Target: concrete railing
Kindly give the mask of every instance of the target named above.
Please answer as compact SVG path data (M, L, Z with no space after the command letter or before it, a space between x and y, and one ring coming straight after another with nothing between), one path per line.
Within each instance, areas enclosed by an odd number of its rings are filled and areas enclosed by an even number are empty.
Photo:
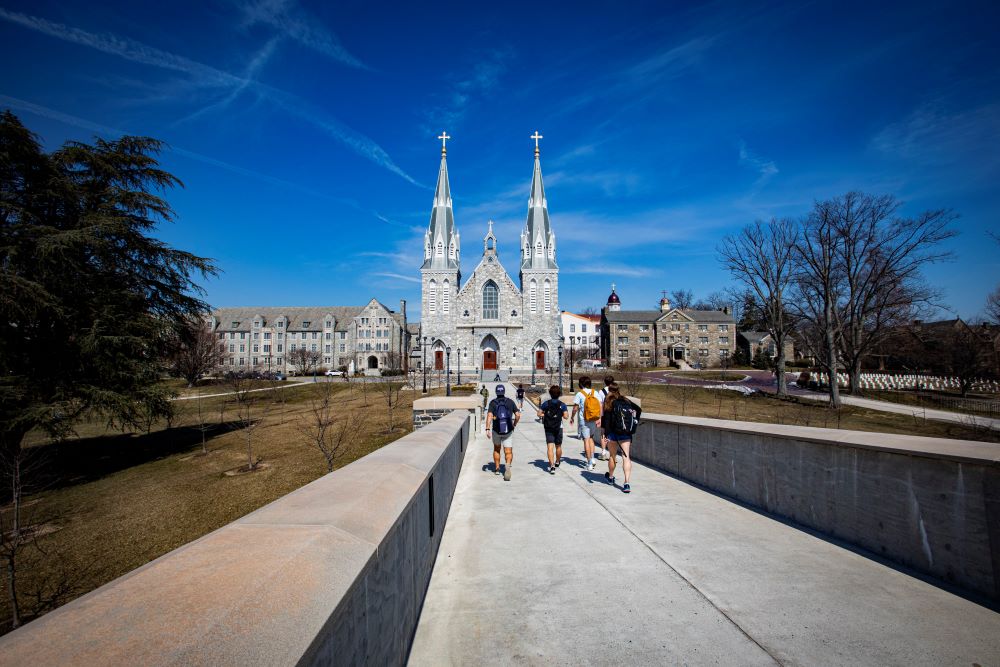
M632 458L743 502L860 547L905 566L994 599L1000 599L1000 444L901 435L646 414L633 443Z
M467 412L473 417L473 431L477 429L481 419L482 405L482 397L478 394L458 396L434 396L421 398L414 400L412 409L413 415L413 429L419 429L431 423L456 410Z
M174 551L70 603L0 639L0 665L178 665L401 664L406 661L470 434L468 413L453 413L240 519Z

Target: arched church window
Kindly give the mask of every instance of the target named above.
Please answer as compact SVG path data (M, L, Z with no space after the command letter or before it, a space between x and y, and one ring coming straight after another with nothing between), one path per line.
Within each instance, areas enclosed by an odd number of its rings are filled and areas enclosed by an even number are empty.
M442 309L443 313L450 313L450 284L447 279L443 281L442 292Z
M431 279L428 286L428 306L429 312L433 313L436 312L437 306L437 284L435 280Z
M484 285L483 292L483 319L492 320L499 319L499 291L497 285L491 280Z
M440 240L439 242L438 240L436 250L436 255L440 257L443 256L443 244Z
M530 310L532 313L537 312L537 285L536 280L532 279L529 284L529 294Z
M544 309L546 313L551 312L552 303L551 300L551 283L547 278L544 282L543 290L544 294Z

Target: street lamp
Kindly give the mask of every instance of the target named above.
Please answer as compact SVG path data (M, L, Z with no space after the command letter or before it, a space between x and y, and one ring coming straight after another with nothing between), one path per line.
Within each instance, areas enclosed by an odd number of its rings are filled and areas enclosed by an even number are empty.
M574 342L575 336L571 336L570 339L569 371L570 375L570 381L569 386L571 392L574 385L574 379L573 370L575 357L574 352Z
M422 343L422 361L423 381L423 385L422 394L428 394L427 383L427 376L426 353L426 349L428 337L424 335Z
M532 374L531 381L533 387L536 381L535 375L537 363L536 358L537 352L533 349L529 361L532 370Z
M451 396L450 369L450 361L451 347L446 345L446 396Z
M460 346L457 350L458 369L457 378L457 384L461 386L461 362L463 350Z
M557 349L558 349L559 367L559 387L562 388L563 378L563 345L560 344Z

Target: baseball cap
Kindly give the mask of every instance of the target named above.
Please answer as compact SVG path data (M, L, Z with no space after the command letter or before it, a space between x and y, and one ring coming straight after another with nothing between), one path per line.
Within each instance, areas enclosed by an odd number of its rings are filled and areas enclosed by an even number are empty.
M505 395L505 388L503 384L498 384L495 391L497 396L501 396Z

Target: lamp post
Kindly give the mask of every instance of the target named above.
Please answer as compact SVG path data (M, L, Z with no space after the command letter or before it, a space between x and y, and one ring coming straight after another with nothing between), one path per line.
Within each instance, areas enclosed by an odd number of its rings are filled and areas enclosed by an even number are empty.
M536 380L535 376L537 363L536 356L537 352L534 350L532 350L530 359L529 360L532 370L532 374L531 381L533 387Z
M451 347L447 345L446 350L446 396L451 396L450 369L450 361Z
M426 349L428 339L424 335L422 342L422 361L423 381L423 385L422 394L428 394L427 384Z
M461 385L461 360L462 358L463 350L460 346L457 350L457 359L458 363L457 378L457 383L455 384Z
M574 383L574 363L575 359L574 350L574 341L575 337L571 335L570 340L569 370L570 378L569 388L572 393Z
M563 345L560 344L558 347L559 369L559 387L562 388L563 378Z

